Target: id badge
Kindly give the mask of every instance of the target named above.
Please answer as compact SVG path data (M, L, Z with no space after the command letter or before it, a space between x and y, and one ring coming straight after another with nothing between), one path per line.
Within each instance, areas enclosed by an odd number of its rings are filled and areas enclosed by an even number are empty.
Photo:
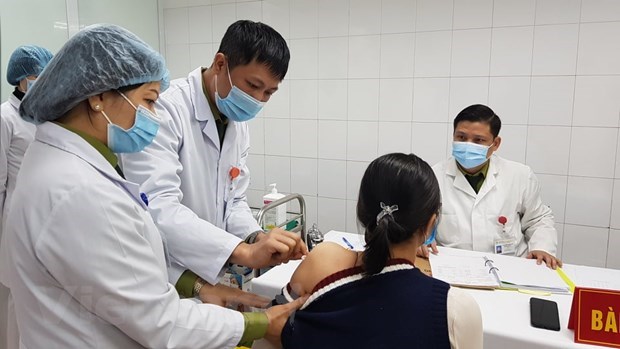
M498 239L494 240L494 250L496 254L509 255L514 255L514 254L516 250L516 240L511 238L507 239Z

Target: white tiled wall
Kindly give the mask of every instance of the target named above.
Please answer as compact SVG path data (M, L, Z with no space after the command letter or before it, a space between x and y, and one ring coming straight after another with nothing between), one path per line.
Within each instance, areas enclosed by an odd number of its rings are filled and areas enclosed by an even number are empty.
M309 223L317 222L322 230L338 229L356 232L355 211L359 182L368 163L381 154L394 151L413 152L433 164L446 158L450 152L451 122L457 112L471 103L486 103L503 119L501 156L529 164L540 178L543 200L554 210L559 236L559 253L566 262L620 268L620 159L620 1L600 0L271 0L256 1L212 0L163 0L165 51L173 77L182 77L198 65L209 65L227 26L237 19L255 19L271 25L288 40L292 58L288 75L260 117L250 122L252 147L249 162L253 177L248 195L252 205L259 206L267 184L277 181L280 191L302 193L306 199Z

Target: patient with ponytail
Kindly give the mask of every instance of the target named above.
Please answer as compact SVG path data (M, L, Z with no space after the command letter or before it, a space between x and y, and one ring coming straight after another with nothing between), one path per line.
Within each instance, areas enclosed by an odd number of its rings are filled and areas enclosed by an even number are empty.
M414 154L391 153L380 157L370 163L362 178L357 206L357 220L363 230L365 245L363 251L355 251L330 242L318 244L296 270L282 294L290 301L298 296L311 295L302 308L290 317L282 331L282 347L298 349L317 348L482 348L482 323L479 307L473 298L464 291L425 275L414 266L417 248L433 241L441 206L441 196L436 178L430 166Z

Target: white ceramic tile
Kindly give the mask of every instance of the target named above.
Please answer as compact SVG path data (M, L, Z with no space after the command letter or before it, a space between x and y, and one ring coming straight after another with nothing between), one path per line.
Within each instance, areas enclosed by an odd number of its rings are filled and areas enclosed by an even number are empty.
M447 138L448 130L453 128L446 123L418 123L414 122L412 125L412 152L424 160L430 165L432 166L441 161L445 160L448 151L447 146L448 143Z
M278 191L284 193L290 193L291 191L290 181L291 175L291 169L290 171L291 162L289 157L271 156L265 156L265 183L267 186L272 183L276 183ZM268 188L265 188L265 194Z
M608 23L589 23L580 25L579 36L579 42L577 66L577 74L582 75L620 74L620 40L616 40L620 35L620 22L610 22Z
M166 9L183 7L187 7L188 5L188 0L163 0L163 8Z
M314 38L318 36L318 0L290 0L290 38Z
M212 2L211 0L187 0L187 6L191 7L200 6L204 6L213 4L215 1ZM178 2L182 2L184 1L180 1ZM177 2L174 0L173 0L173 1Z
M555 223L555 227L558 234L558 243L556 253L556 257L562 259L562 255L563 251L562 246L563 246L564 224L559 223Z
M452 119L449 115L449 86L450 82L448 78L415 78L414 83L413 116L413 121L438 122L444 122Z
M493 5L493 0L454 0L454 18L453 23L454 29L488 28L492 27Z
M289 44L291 57L295 59L291 59L289 64L288 77L291 79L316 79L318 76L318 39L315 38L311 39L296 39L290 40Z
M395 152L408 153L411 148L411 122L383 122L379 122L378 147L378 156Z
M378 78L380 70L380 56L381 52L380 47L380 35L373 35L369 36L349 36L348 77L351 78Z
M221 40L229 26L236 21L236 8L235 4L224 4L220 5L216 5L212 6L212 29L213 41L216 42L222 41Z
M450 75L451 46L452 38L452 31L437 31L435 32L430 32L416 33L415 44L415 65L414 67L415 77L444 77Z
M188 8L174 8L172 9L163 9L164 17L164 29L166 45L181 44L185 44L189 43Z
M200 66L210 66L212 61L214 57L213 49L212 48L212 44L189 44L190 56L190 69L196 68Z
M598 267L604 267L606 263L607 248L608 242L609 229L565 224L563 238L563 247L562 258L565 263Z
M415 33L406 33L404 34L395 34L381 35L381 48L380 65L381 63L380 76L383 78L392 78L413 77L414 69L414 61Z
M305 195L311 195L316 196L318 191L318 159L298 158L293 157L291 160L291 192L298 193Z
M563 223L566 203L567 184L568 176L563 176L542 174L536 173L536 176L540 184L542 203L550 207L553 213L555 222Z
M584 22L620 21L620 2L613 0L582 0L581 17L581 21Z
M582 177L576 177L568 176L567 197L565 219L566 223L599 227L609 227L611 206L613 179L606 179Z
M531 65L533 45L533 27L514 27L510 28L494 28L492 34L491 67L490 72L491 76L504 76L527 75L531 75Z
M193 7L188 10L188 24L189 39L189 43L209 43L213 42L212 36L211 17L211 6L202 6L198 7Z
M406 121L410 122L412 118L413 90L413 79L381 79L380 85L379 102L379 121Z
M245 19L259 22L262 21L262 7L260 1L252 1L248 2L236 3L236 11L237 19L242 20L240 19Z
M310 229L314 223L317 223L317 227L319 222L318 215L318 201L316 196L304 195L304 200L306 204L306 229Z
M449 115L452 120L460 111L469 106L475 104L488 104L488 99L489 77L476 77L474 78L452 78L450 82L450 100Z
M348 35L349 25L349 0L319 0L318 15L319 37L344 36Z
M609 237L607 255L607 260L606 267L613 269L620 269L620 253L617 252L620 251L620 230L614 229L610 229L609 233Z
M452 47L451 70L451 76L489 76L491 43L491 28L487 29L459 30L453 31Z
M348 75L348 37L334 37L332 38L321 38L318 42L318 77L321 79L345 79Z
M264 111L266 117L273 118L290 118L290 80L284 80L279 86L278 91L270 97L269 101L265 104Z
M417 14L416 23L416 31L448 30L452 29L453 11L453 0L418 0L416 10Z
M166 45L166 65L169 70L171 79L186 77L188 73L191 69L190 63L189 46L188 44L174 44L172 45Z
M212 0L212 4L226 4L235 3L236 0Z
M601 128L573 127L572 132L570 155L569 175L609 178L614 178L615 156L613 150L617 145L617 138L618 134L617 129L609 128Z
M518 1L510 0L495 0L493 7L493 27L514 26L533 25L534 23L536 6L536 0L522 0Z
M250 173L250 183L249 188L263 191L266 186L265 179L265 156L263 155L250 154L248 157L247 163Z
M618 142L616 152L616 157L615 174L615 178L618 179L620 178L620 142ZM620 140L620 128L619 131L618 137Z
M350 22L349 29L349 35L360 35L379 34L381 29L381 0L354 0L350 2L349 9Z
M500 132L502 140L500 147L496 153L503 158L522 163L525 162L527 134L527 127L522 125L503 125Z
M294 137L291 137L291 156L316 158L318 154L318 148L317 144L318 136L318 120L291 120L291 133Z
M581 4L581 0L540 0L536 2L536 24L552 24L575 23L579 23Z
M378 120L380 79L365 79L363 80L348 80L348 120Z
M247 201L250 208L254 208L259 209L263 206L263 201L262 197L266 193L263 189L259 190L257 189L253 189L249 188L246 192Z
M491 77L489 91L489 105L500 118L503 124L527 124L529 112L530 84L530 77Z
M290 9L289 0L263 0L262 12L263 22L276 30L285 38L289 38L290 28L289 22L290 18Z
M578 76L576 81L573 125L578 126L590 126L617 127L619 123L620 98L618 98L620 89L620 76Z
M347 161L347 181L346 186L347 190L347 194L346 198L349 200L357 200L358 198L361 181L364 174L370 162Z
M610 227L614 229L620 229L620 180L614 180L613 189L612 203L611 218Z
M356 211L357 201L353 200L347 200L346 205L346 232L355 233L357 233L357 220Z
M532 77L530 100L529 124L534 125L544 125L567 126L571 125L575 78L574 76L563 76L559 77Z
M567 175L568 171L569 152L570 146L571 128L559 126L531 126L528 128L527 141L527 148L526 161L535 173L540 173L562 175Z
M264 124L265 130L265 154L269 155L290 156L290 120L286 119L275 119L265 118Z
M565 24L563 25L554 25L536 26L535 30L532 69L532 75L574 75L576 71L577 49L579 24Z
M320 231L326 232L333 230L344 231L346 228L346 200L318 197L318 224Z
M348 91L347 80L320 80L318 86L318 115L319 119L346 120L347 118L347 107Z
M332 160L318 159L318 196L339 199L346 199L346 161L342 160Z
M415 31L416 4L416 0L382 0L381 19L381 29L382 33L410 33Z
M318 107L318 80L290 80L290 88L291 118L317 119Z
M257 117L247 122L249 128L250 140L250 154L265 154L265 139L264 124L265 118Z
M378 141L378 122L348 121L347 134L347 160L362 161L369 161L373 160L377 157Z
M318 157L322 159L337 159L342 160L346 159L347 135L347 121L329 120L319 120L318 124L319 128L318 135Z

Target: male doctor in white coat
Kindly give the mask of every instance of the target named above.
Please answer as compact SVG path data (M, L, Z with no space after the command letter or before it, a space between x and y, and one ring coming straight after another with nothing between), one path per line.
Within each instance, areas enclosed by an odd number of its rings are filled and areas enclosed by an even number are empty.
M52 55L50 51L42 47L34 45L24 45L16 48L9 58L6 77L9 84L15 87L8 100L0 105L0 246L2 242L2 231L12 194L14 190L17 176L25 152L34 138L35 126L23 120L18 113L22 98L51 59ZM0 349L8 348L13 349L19 347L19 337L15 321L12 301L9 296L9 290L2 285L4 281L0 279ZM0 258L0 268L6 267Z
M555 256L557 245L557 234L551 209L542 202L539 182L530 168L526 165L504 159L494 154L502 143L499 134L501 126L500 118L488 107L483 105L472 105L461 111L454 120L453 147L453 156L433 167L438 180L442 195L441 219L437 229L437 243L443 246L537 259L538 264L545 262L547 266L554 269L563 264Z
M300 257L308 251L298 235L278 228L265 235L251 213L245 197L250 178L247 162L250 142L247 121L255 117L277 88L287 71L290 55L286 42L279 33L266 24L241 19L230 26L221 41L221 45L209 68L200 67L189 73L188 77L172 81L169 89L161 95L155 109L162 118L160 131L152 144L140 153L127 154L122 157L123 169L127 178L142 184L141 188L150 197L149 209L158 227L165 237L171 258L170 278L182 295L190 296L206 282L215 285L229 262L258 269Z

